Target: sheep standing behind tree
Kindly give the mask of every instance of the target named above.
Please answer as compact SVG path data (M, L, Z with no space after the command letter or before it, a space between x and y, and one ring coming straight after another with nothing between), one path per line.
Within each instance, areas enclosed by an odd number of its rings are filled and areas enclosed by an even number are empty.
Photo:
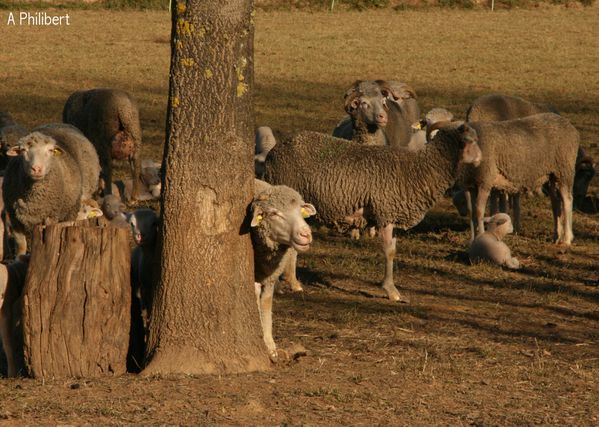
M579 133L568 120L554 113L544 113L519 119L497 122L482 122L468 123L476 130L484 159L478 167L466 166L461 172L460 183L464 188L475 193L475 206L472 210L471 227L475 236L484 232L483 219L488 197L493 188L510 193L538 191L544 183L550 195L554 219L554 235L556 242L568 245L572 242L572 191L574 180L576 160L579 146Z
M478 236L472 243L469 249L469 258L472 263L477 263L483 261L491 262L512 269L520 269L520 262L515 258L511 256L511 252L508 246L502 241L505 236L513 232L513 227L509 215L504 213L500 213L484 219L484 222L487 228L485 232Z
M269 183L287 185L297 190L304 198L314 204L321 219L328 224L342 223L351 217L353 221L361 208L364 221L379 228L386 260L383 288L391 300L403 299L393 282L393 261L396 249L393 234L394 225L402 229L408 229L416 225L454 183L457 177L458 166L463 163L479 164L481 155L475 131L466 124L455 128L441 129L433 141L422 150L414 153L404 149L399 150L386 146L368 146L314 132L302 132L291 140L275 145L266 160L266 178Z
M278 356L275 343L272 334L272 307L274 288L280 277L290 265L295 266L296 251L303 252L308 250L312 240L311 229L304 219L317 213L312 205L303 201L299 193L285 185L273 186L259 180L255 180L255 187L254 196L251 207L251 235L254 252L255 281L257 300L262 325L264 341L267 347L271 360L276 361Z
M26 237L37 224L75 220L80 210L82 201L91 198L97 190L100 168L97 155L93 146L77 128L66 124L50 124L35 129L7 152L11 159L7 167L2 187L6 211L17 246L16 255L24 254L27 248Z
M97 151L102 169L102 176L105 194L112 194L112 159L119 160L127 159L130 167L133 184L131 196L133 200L137 199L140 189L141 153L141 141L142 135L137 104L128 93L115 89L94 89L86 91L78 91L71 94L65 104L63 111L63 122L72 124L81 130L93 144Z

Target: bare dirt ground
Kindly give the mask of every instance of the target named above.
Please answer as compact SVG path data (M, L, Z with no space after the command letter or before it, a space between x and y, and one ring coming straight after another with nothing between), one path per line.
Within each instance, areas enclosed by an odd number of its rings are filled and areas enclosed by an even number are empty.
M541 197L523 200L523 234L506 238L524 268L516 273L489 266L470 266L466 258L467 226L446 201L432 211L416 229L398 234L397 281L412 303L400 305L387 301L379 287L384 262L377 239L353 240L316 225L314 248L299 260L305 292L295 295L282 286L274 307L275 338L283 349L302 344L308 354L275 365L270 372L224 377L143 378L132 375L117 378L57 380L0 379L0 424L9 425L392 425L598 425L599 321L599 222L596 214L576 212L574 218L575 243L565 254L552 244L549 201ZM258 13L256 39L256 122L287 130L312 129L329 132L343 115L341 101L345 88L358 78L396 77L415 86L423 112L435 106L447 107L461 118L469 102L484 93L497 91L554 103L581 132L583 144L599 159L599 37L597 8L586 10L549 9L544 11L478 12ZM8 110L27 126L59 120L65 98L75 89L102 86L118 86L136 95L141 107L146 155L160 159L168 81L169 17L165 12L132 12L74 11L70 28L17 28L5 26L6 12L0 13L0 111Z

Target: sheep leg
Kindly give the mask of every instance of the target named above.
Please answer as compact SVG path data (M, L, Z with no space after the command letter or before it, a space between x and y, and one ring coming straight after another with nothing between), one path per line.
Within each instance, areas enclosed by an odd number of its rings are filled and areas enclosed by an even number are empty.
M393 237L393 231L394 225L390 224L379 229L382 240L383 250L386 259L385 270L385 275L382 287L387 293L389 299L393 301L401 301L408 302L402 298L402 297L394 284L393 275L393 264L396 251L396 238Z
M98 153L100 162L101 170L100 176L104 183L104 187L103 191L105 196L112 194L112 161L111 156L107 153Z
M472 192L468 190L464 190L464 194L466 202L467 210L468 217L470 218L470 227L471 235L470 242L474 241L475 235L475 230L473 217Z
M11 301L5 299L0 310L0 336L7 362L7 370L8 377L16 377L17 372L14 355L14 337L12 333L12 307Z
M485 210L488 198L490 193L490 189L484 188L479 188L477 192L475 207L474 212L473 210L475 216L472 221L476 226L475 230L476 236L481 235L484 231L484 218Z
M263 338L268 351L269 357L272 362L276 362L278 358L276 347L272 334L272 308L274 288L274 283L266 281L268 282L263 283L260 295L259 308L263 332Z
M508 209L508 197L509 197L507 193L503 191L498 191L499 207L499 212L503 213L507 213Z
M516 233L520 233L520 193L516 193L511 196L512 200L513 220L513 224L514 230Z
M15 243L16 248L15 249L15 257L21 255L25 255L27 251L27 243L26 236L24 233L17 231L13 229L13 235Z
M572 197L571 187L560 183L559 190L561 205L561 215L559 220L562 224L561 231L561 235L558 234L558 242L566 245L570 245L573 239L572 222L573 196Z
M283 279L291 286L292 291L297 292L304 291L301 283L297 278L296 274L297 264L297 258L298 254L296 250L290 249L288 257L283 275Z
M561 208L561 204L560 197L556 190L555 182L550 181L547 185L546 188L550 198L552 207L554 228L554 241L558 244L563 233L561 219L562 215Z
M489 203L490 205L490 215L494 215L499 212L503 212L505 211L501 211L500 199L500 195L498 191L499 190L495 190L495 189L491 191Z
M134 154L129 157L129 164L131 171L132 183L131 200L135 200L139 197L141 184L140 180L141 168L141 157L138 149Z

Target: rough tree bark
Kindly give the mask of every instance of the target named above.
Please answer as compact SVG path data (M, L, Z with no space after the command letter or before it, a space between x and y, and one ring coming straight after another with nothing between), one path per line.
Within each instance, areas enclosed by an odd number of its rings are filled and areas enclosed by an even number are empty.
M64 223L35 228L33 238L31 257L22 297L22 322L24 362L29 375L35 378L87 377L124 374L129 340L130 302L131 298L129 232L120 228L93 226L89 223L81 222L74 226Z
M143 373L147 375L176 373L195 374L235 373L266 369L269 363L262 339L253 283L253 255L247 226L242 225L253 193L253 130L251 100L253 14L251 0L190 0L173 2L171 45L170 91L167 118L167 139L164 152L163 193L161 204L162 220L158 252L158 278L150 320L147 356L148 364Z

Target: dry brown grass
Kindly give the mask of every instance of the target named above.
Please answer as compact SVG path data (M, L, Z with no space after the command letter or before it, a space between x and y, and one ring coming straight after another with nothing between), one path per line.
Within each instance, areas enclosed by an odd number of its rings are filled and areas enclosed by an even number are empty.
M596 216L575 213L575 243L571 251L561 255L551 243L549 201L539 198L523 201L524 234L506 239L525 268L513 273L490 266L471 267L465 259L466 224L445 202L433 211L418 228L398 236L397 276L399 284L412 298L411 306L388 303L378 287L383 265L377 241L356 241L319 229L313 250L300 260L300 277L306 284L306 293L280 295L275 304L275 335L282 347L298 341L310 350L308 356L265 373L221 378L140 379L133 377L78 381L79 387L71 388L72 381L0 381L0 417L14 425L39 423L289 425L513 425L518 424L597 425L599 414L597 375L599 371L598 293L599 223ZM339 13L259 13L256 20L256 122L287 130L312 129L329 132L342 116L342 93L357 78L400 78L416 87L423 110L442 105L462 117L468 103L480 94L496 91L554 103L580 129L584 144L599 158L599 61L598 8L582 10L555 9L488 13L455 11ZM64 101L70 92L84 87L119 86L135 95L141 107L146 155L160 158L164 131L169 55L169 16L162 12L71 11L73 26L59 29L6 27L0 15L0 111L7 110L28 126L59 120Z

